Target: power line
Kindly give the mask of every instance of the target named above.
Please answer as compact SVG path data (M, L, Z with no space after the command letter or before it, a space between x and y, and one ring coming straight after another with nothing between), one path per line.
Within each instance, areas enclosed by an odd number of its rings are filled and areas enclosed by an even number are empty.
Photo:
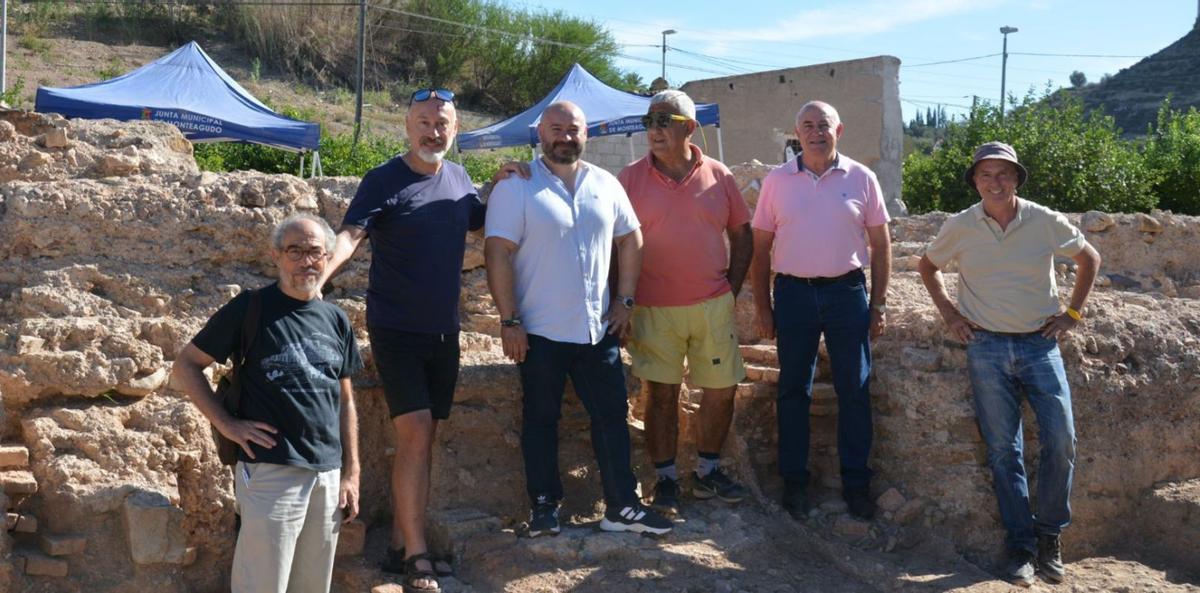
M902 65L901 67L913 68L938 65L966 62L989 58L1002 55L999 52L990 54L965 58L947 60L908 65ZM1014 52L1009 52L1010 56Z
M1037 56L1042 57L1060 57L1083 58L1133 58L1142 59L1148 56L1130 55L1115 55L1093 54L1068 54L1048 53L1026 52L1007 52L1011 55Z

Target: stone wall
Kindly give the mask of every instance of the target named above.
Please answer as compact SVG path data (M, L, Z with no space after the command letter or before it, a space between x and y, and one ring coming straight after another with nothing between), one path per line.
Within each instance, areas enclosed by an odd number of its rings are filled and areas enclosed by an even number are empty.
M297 210L339 221L358 183L352 178L298 179L288 175L198 173L174 127L153 123L71 122L11 112L0 115L0 262L0 481L11 530L0 532L0 591L212 591L224 588L234 538L230 473L216 462L205 421L184 396L163 384L171 360L213 311L241 289L273 281L265 244L271 225ZM1085 214L1076 217L1106 260L1084 327L1063 341L1080 434L1074 525L1067 535L1071 555L1104 548L1116 542L1150 496L1173 500L1157 483L1200 478L1200 258L1196 257L1200 219L1180 216ZM887 502L885 520L973 555L991 552L1000 535L981 443L972 417L962 347L946 338L912 265L945 216L935 214L893 222L895 258L890 332L875 344L876 494ZM464 267L462 366L454 413L440 428L435 454L433 538L439 548L512 539L497 529L515 526L527 512L519 453L520 399L516 369L501 355L477 237L472 237ZM773 345L754 336L749 293L741 294L737 314L749 378L738 390L737 416L724 458L766 509L780 487L774 472L774 389L779 376ZM364 330L367 249L334 282L328 298L348 310L369 368L354 378L362 426L363 522L349 528L343 541L361 544L364 525L386 525L392 437ZM569 395L560 432L568 517L596 518L600 491L582 407ZM813 467L823 487L836 488L835 402L822 361L815 390ZM640 444L640 396L631 382L634 461L646 492L653 475ZM681 418L681 470L687 471L696 400L689 390ZM764 165L735 167L742 191L753 208ZM1064 289L1072 284L1072 269L1066 261L1058 269ZM126 167L96 167L116 159ZM49 129L63 133L47 144Z

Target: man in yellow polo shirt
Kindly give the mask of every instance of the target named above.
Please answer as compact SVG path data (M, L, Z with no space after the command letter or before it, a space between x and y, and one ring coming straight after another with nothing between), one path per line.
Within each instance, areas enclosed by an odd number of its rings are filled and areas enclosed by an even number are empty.
M1075 455L1075 439L1069 387L1056 338L1076 327L1099 267L1100 256L1064 215L1017 196L1016 191L1029 177L1012 147L996 141L980 145L963 178L982 198L978 204L948 218L920 261L919 272L952 337L967 344L968 367L978 421L986 445L1008 551L1002 574L1011 583L1030 587L1036 570L1048 582L1060 583L1065 577L1060 548L1060 533L1070 520L1070 495ZM1031 509L1023 459L1021 397L1027 399L1037 418L1040 445L1036 515ZM1070 257L1079 266L1067 309L1061 307L1053 266L1055 256ZM939 270L955 260L959 268L957 306L949 298Z

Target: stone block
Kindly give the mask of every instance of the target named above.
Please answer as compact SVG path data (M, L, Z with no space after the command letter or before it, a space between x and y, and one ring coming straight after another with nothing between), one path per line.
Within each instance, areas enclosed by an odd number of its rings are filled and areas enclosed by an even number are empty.
M895 512L905 504L906 500L904 496L895 488L889 488L876 501L879 508L889 512Z
M62 559L54 558L35 553L26 553L24 571L26 575L36 576L66 577L69 571L69 567L67 561Z
M26 514L20 514L17 519L14 531L20 533L36 533L38 530L38 521L36 517Z
M157 563L182 564L186 557L187 550L185 533L183 527L184 513L182 509L174 505L161 493L142 490L134 493L127 497L124 504L125 522L132 560L137 564L153 564Z
M66 130L62 128L52 128L45 133L39 140L41 145L47 148L67 148L69 145Z
M39 539L39 545L42 551L51 556L62 556L79 554L85 551L87 544L87 539L85 536L76 534L43 534Z
M335 556L358 556L362 554L365 545L366 533L366 524L360 520L357 519L348 523L341 525Z
M903 525L909 524L921 516L925 506L924 500L918 499L913 499L905 502L899 509L895 511L894 518L895 523Z
M38 485L32 473L28 471L5 471L0 473L0 485L2 485L2 490L8 495L23 495L36 493L38 489Z
M0 446L0 467L6 468L23 467L27 467L29 459L28 449L23 446Z
M838 518L834 524L833 529L837 534L851 538L862 538L870 535L870 523L862 521L843 515Z

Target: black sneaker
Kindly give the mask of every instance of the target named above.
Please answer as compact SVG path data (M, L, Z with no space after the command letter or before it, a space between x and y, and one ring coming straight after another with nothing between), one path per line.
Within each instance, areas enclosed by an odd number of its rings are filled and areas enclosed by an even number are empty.
M639 503L619 509L609 508L599 526L601 530L611 532L631 532L658 535L669 533L673 529L673 524L659 513Z
M1033 553L1022 548L1009 549L1007 558L1002 569L1002 577L1010 583L1023 587L1031 587L1034 581L1035 570Z
M720 468L713 470L703 477L693 472L693 495L700 499L706 499L717 497L726 502L733 503L742 501L747 495L746 488L735 482L723 473Z
M1062 583L1065 577L1065 568L1062 562L1060 537L1055 535L1038 535L1037 540L1037 572L1047 581L1055 584Z
M669 516L674 516L678 514L680 509L679 488L677 481L666 477L659 478L655 486L653 501L651 507Z
M559 506L557 502L551 502L540 499L532 509L527 532L528 537L533 538L543 535L549 535L554 536L559 534L561 530L559 519Z
M843 491L843 499L847 505L847 511L851 516L862 520L869 521L874 518L876 510L876 505L870 498L868 491L865 489L852 489Z
M806 519L811 509L807 496L806 487L798 483L785 483L785 488L782 503L783 508L791 515L793 519L800 520Z

